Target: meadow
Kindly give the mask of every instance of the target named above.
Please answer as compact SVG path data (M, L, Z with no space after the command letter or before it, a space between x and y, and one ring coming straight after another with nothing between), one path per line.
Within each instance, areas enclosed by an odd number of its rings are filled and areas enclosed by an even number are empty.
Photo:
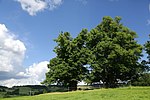
M150 100L150 87L127 87L123 88L109 89L99 89L84 91L65 92L59 92L49 93L33 96L24 96L9 98L1 98L0 100Z

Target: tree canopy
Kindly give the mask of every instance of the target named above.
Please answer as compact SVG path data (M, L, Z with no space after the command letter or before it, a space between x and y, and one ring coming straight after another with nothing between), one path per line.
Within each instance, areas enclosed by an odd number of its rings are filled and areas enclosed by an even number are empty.
M121 18L119 17L115 17L114 19L108 16L104 17L101 23L96 27L92 29L88 33L88 29L84 29L79 33L77 37L73 38L71 37L70 33L66 32L64 33L60 33L60 34L57 39L53 40L57 43L57 45L54 49L54 53L55 52L57 56L55 58L51 59L49 64L48 65L49 71L46 75L46 80L43 82L49 84L56 83L70 87L70 90L76 90L77 83L80 81L84 80L88 80L89 83L102 81L104 83L105 87L116 87L118 80L127 81L127 80L131 80L144 70L144 67L137 61L141 58L142 54L142 50L143 48L140 44L139 45L135 39L137 36L136 32L133 31L126 27L121 23L120 24ZM149 42L148 44L145 45L149 45Z
M102 22L95 28L90 31L88 35L87 46L91 51L93 56L92 62L90 63L92 71L91 72L92 75L90 76L93 76L93 81L97 81L102 80L106 87L115 87L118 79L124 81L130 80L132 78L136 75L138 74L141 69L139 64L138 61L140 59L142 51L142 47L140 44L139 45L135 39L137 36L137 34L135 32L124 26L120 23L121 18L119 17L115 17L115 19L111 19L113 18L106 16L108 17L104 17Z
M86 64L88 56L88 50L86 50L85 45L85 43L84 45L86 39L85 34L87 34L87 30L85 29L83 30L82 30L80 34L74 39L70 36L70 33L66 32L65 33L61 33L55 41L58 45L55 47L54 51L57 55L55 58L51 59L49 64L48 65L49 71L46 75L46 79L44 83L57 83L65 86L69 86L70 90L76 90L77 88L77 83L83 79L87 72L87 68L83 66Z

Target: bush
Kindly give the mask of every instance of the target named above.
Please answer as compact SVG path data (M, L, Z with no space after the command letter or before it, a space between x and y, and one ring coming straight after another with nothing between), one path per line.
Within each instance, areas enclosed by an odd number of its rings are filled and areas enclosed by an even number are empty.
M146 73L142 74L142 75L138 77L138 79L133 82L132 85L135 86L150 86L150 73Z
M0 92L0 98L4 98L11 97L6 93L8 92Z

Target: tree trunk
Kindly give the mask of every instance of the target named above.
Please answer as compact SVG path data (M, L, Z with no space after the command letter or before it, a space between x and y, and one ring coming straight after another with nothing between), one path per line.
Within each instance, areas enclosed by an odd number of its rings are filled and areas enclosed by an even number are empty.
M76 91L77 89L77 81L70 81L69 84L68 90L71 91Z
M117 79L112 78L114 77L108 76L108 78L104 79L103 82L103 87L106 88L116 88L117 86L117 84L115 80Z

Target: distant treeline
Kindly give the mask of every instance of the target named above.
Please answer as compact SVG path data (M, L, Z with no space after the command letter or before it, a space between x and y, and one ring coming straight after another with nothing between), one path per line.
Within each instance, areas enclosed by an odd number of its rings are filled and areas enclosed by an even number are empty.
M63 92L67 91L67 88L65 87L53 85L46 86L42 85L27 85L25 86L15 86L11 88L6 87L4 86L0 86L0 97L3 98L7 97L22 96L31 96L45 93L50 92L56 92L60 91L58 92Z

